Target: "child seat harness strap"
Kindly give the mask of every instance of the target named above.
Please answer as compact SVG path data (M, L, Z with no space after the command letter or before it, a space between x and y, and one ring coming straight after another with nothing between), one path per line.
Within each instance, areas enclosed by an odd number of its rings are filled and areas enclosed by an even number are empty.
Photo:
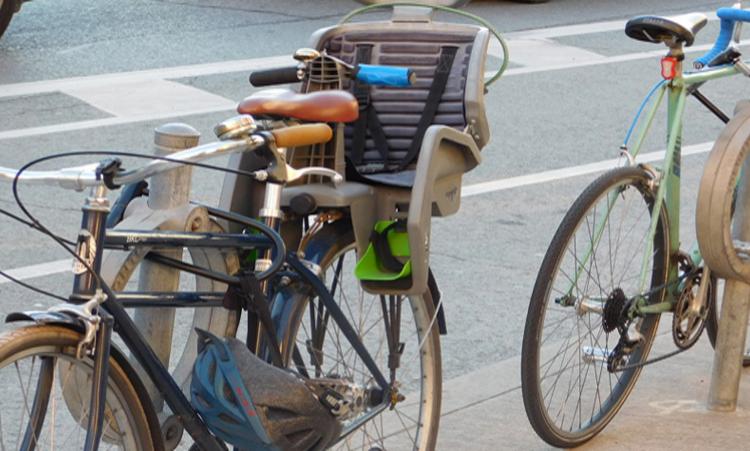
M370 89L368 85L359 81L354 81L353 93L359 104L359 116L354 125L354 133L351 154L350 158L356 166L362 163L364 152L367 132L368 129L377 149L384 161L388 160L389 151L387 141L381 124L371 102L370 95ZM356 64L369 64L371 59L372 45L357 45Z
M389 149L386 136L371 100L370 87L358 81L354 81L353 92L359 103L359 116L355 123L352 144L349 157L354 165L361 165L363 161L366 140L368 131L378 151L384 162L384 169L396 172L404 170L415 159L419 152L426 130L433 122L448 81L458 47L454 46L442 46L440 52L438 62L425 104L424 109L419 121L406 156L397 163L395 167L388 168L389 158ZM357 46L355 64L369 64L372 57L372 44Z

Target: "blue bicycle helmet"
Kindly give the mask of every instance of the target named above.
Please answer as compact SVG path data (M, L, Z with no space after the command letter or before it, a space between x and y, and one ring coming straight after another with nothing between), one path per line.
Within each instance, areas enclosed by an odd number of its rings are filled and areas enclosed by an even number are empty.
M341 426L334 416L325 408L301 379L291 372L273 366L256 357L241 341L230 338L225 341L205 331L197 330L199 336L198 347L199 354L193 368L191 387L191 403L213 433L220 439L241 450L265 451L284 450L315 451L325 449L339 434Z

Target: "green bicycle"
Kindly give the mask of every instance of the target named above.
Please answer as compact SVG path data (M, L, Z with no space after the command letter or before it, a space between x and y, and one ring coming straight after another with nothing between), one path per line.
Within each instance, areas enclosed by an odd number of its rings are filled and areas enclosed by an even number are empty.
M695 98L726 123L730 119L698 90L706 82L750 71L731 42L737 21L750 21L750 11L723 7L717 13L722 20L720 37L713 49L695 62L696 72L683 72L684 48L693 44L696 33L708 22L704 14L690 14L673 17L643 16L628 21L625 34L637 40L666 44L669 49L661 64L662 79L647 95L621 149L627 164L605 173L588 186L568 211L551 242L538 274L527 315L522 351L522 392L527 415L537 434L549 444L560 447L574 447L591 439L611 421L633 388L643 366L668 357L692 347L706 328L713 343L716 332L716 280L705 267L697 245L688 252L680 250L679 220L682 119L688 95ZM658 110L667 98L667 151L661 169L635 162ZM672 313L671 332L677 350L648 360L661 313ZM654 99L632 148L626 146L646 104Z

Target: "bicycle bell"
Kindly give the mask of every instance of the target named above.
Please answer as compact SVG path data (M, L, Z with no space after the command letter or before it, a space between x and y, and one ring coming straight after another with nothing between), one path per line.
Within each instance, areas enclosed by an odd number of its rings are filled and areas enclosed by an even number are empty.
M301 62L306 63L320 56L320 52L314 49L308 48L300 48L293 55L294 59Z
M237 138L254 132L257 128L256 122L252 116L247 114L243 115L238 115L221 122L214 127L214 134L221 140L227 140Z

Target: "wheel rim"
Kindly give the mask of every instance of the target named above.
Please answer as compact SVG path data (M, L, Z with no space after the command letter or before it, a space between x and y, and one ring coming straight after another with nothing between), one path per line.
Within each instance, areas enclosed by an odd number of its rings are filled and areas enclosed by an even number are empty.
M439 409L439 401L435 396L435 385L439 383L439 358L435 343L426 333L433 321L432 315L423 307L425 299L420 297L408 298L394 298L395 303L401 303L401 340L405 346L397 376L400 392L407 398L390 410L386 410L335 444L332 449L427 449L434 446L436 422L432 420ZM312 377L338 376L365 387L374 384L368 371L331 319L327 323L321 346L312 342L316 328L310 326L320 318L320 301L316 299L311 303L304 301L297 304L290 324L296 324L294 333L288 334L284 345L287 362L292 361L292 337L304 363L305 371ZM387 379L389 375L387 363L388 350L379 297L365 293L353 275L354 246L350 246L335 254L325 271L326 285L331 288L338 264L342 261L334 298ZM345 431L373 410L369 409L344 424ZM315 365L313 353L322 354L322 365ZM416 352L419 342L423 343L421 352ZM311 304L315 310L315 319L310 313ZM289 366L299 365L299 358Z
M536 382L545 422L561 437L576 439L596 432L608 422L622 404L641 369L637 368L618 373L610 373L601 358L608 355L619 341L618 329L608 332L602 326L602 315L597 309L607 307L607 298L619 287L629 297L647 291L652 283L659 286L664 270L654 268L655 257L649 259L645 288L641 288L641 270L651 219L648 207L650 200L644 197L644 192L632 185L623 191L617 190L617 200L610 209L611 193L619 187L627 186L633 180L625 179L600 195L589 207L560 254L540 312L542 325L537 336ZM630 356L628 364L640 361L648 354L657 321L639 319L637 326L647 340ZM654 256L663 255L666 240L661 232L655 241ZM587 262L585 249L591 240L598 244ZM566 296L570 292L576 300L572 304Z
M76 348L52 346L37 346L14 355L0 363L0 386L4 387L3 398L3 407L0 411L0 443L3 449L19 449L26 434L39 450L56 449L82 449L85 441L89 407L90 393L67 388L72 385L89 382L93 369L90 359L78 360L71 353ZM138 450L143 448L133 427L134 421L130 410L122 400L124 396L111 380L107 390L103 432L100 449ZM35 391L45 378L51 378L50 393L45 416L38 434L27 434L29 420L34 409ZM70 398L69 393L80 393L81 397L76 399ZM81 380L83 374L86 380Z

